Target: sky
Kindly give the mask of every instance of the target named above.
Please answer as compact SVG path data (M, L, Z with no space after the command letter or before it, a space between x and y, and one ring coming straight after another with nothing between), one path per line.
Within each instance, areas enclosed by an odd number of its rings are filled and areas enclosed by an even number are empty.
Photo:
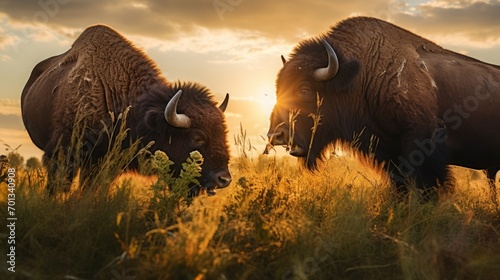
M44 153L33 145L23 125L20 113L20 94L34 66L43 59L65 52L76 38L86 27L96 24L105 24L114 28L147 53L158 65L169 81L191 81L198 82L210 88L219 102L223 100L225 93L230 93L230 101L225 114L229 129L229 139L235 156L234 137L240 130L240 124L247 132L247 136L255 150L248 153L258 155L263 151L269 122L269 116L275 101L275 78L282 65L280 55L287 56L296 44L302 40L321 34L341 20L354 16L370 16L389 21L435 42L447 48L493 64L500 64L500 1L468 0L451 1L415 0L352 0L348 1L328 0L153 0L146 1L131 0L0 0L0 150L1 155L8 146L13 148L20 146L18 150L26 159L32 156L40 157Z

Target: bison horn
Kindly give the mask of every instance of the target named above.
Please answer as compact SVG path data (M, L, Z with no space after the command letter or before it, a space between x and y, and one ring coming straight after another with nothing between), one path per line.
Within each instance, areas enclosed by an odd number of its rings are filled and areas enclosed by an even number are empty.
M182 93L182 90L179 90L172 98L168 103L165 109L164 115L167 122L169 124L175 127L180 128L189 128L191 125L191 121L189 117L187 115L183 114L178 114L177 111L177 105Z
M319 81L325 81L330 79L334 77L337 73L339 68L339 64L337 56L335 52L328 42L324 39L322 39L322 42L326 49L328 56L328 66L325 68L319 68L314 71L314 75L316 80Z
M225 112L226 109L228 104L229 99L229 95L227 92L225 98L223 101L219 106L219 109L223 112Z
M287 61L286 60L284 56L282 55L281 54L281 58L283 65L285 65Z

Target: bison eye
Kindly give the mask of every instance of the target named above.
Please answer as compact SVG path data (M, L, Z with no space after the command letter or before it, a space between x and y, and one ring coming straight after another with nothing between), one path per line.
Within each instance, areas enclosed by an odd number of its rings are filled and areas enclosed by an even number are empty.
M194 130L192 134L191 135L191 141L194 148L200 148L206 145L207 141L207 136L203 131L199 130Z
M303 82L299 84L298 91L299 96L304 99L308 100L313 98L313 91L311 86L309 82Z

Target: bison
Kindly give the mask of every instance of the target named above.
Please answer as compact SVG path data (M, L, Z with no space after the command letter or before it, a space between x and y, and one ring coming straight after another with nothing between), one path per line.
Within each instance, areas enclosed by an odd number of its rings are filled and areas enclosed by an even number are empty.
M288 60L282 58L284 64L277 77L276 88L277 102L271 115L268 136L270 144L288 146L291 155L299 157L309 169L317 168L317 161L323 158L328 146L336 142L355 143L354 147L362 154L371 156L386 167L395 186L404 194L410 181L426 193L436 186L453 185L447 165L457 165L475 169L487 169L489 178L493 180L500 166L500 67L445 49L432 42L388 22L369 17L355 17L342 21L322 35L299 42Z
M221 106L217 107L210 90L196 83L186 82L171 83L166 80L155 63L143 52L112 28L101 25L88 27L78 38L67 52L44 60L36 65L23 90L21 98L22 116L24 124L34 144L44 151L43 160L49 172L47 186L52 194L55 177L58 168L56 159L60 150L68 156L71 162L67 178L70 183L79 168L83 174L103 156L110 141L98 136L104 125L111 124L111 111L115 116L124 111L130 106L125 125L128 130L128 138L122 142L122 149L129 147L131 142L139 140L143 146L154 140L151 151L163 150L174 163L175 174L179 174L182 164L193 150L198 150L204 157L200 182L201 186L209 194L214 194L214 189L227 187L232 180L228 169L229 157L229 149L227 139L227 128L223 114L228 102L228 94ZM90 157L92 164L88 166L78 166L75 159L71 157L77 147L70 147L76 121L84 123L85 127L81 141L83 147L90 147L86 156ZM198 193L201 187L196 187L191 190L192 194ZM83 119L78 119L79 112L83 112Z

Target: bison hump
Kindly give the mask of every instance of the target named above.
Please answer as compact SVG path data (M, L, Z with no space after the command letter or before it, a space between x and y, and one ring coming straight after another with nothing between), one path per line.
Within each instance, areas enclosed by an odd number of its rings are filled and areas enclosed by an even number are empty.
M122 112L139 94L144 93L152 80L161 81L165 80L156 64L142 51L136 47L122 35L110 27L103 25L96 25L87 28L75 41L67 57L76 57L77 61L68 75L69 86L81 96L85 96L87 100L91 100L89 106L103 111Z

